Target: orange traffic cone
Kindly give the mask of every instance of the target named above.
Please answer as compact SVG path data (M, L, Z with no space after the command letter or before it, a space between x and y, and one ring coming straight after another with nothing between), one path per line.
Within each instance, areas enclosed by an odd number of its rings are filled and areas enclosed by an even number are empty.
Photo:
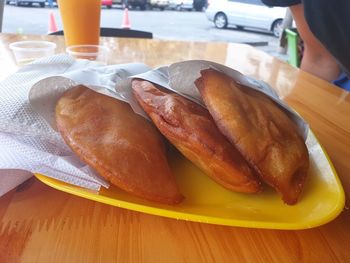
M58 31L57 25L55 19L54 13L51 10L49 14L48 30L48 34L54 32Z
M128 8L124 8L123 18L121 28L126 29L130 29L131 27L131 25L129 19L128 12Z

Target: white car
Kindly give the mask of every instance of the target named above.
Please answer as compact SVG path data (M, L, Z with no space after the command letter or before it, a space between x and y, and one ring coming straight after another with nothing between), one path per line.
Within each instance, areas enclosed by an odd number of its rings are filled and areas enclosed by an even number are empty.
M209 20L214 22L215 26L221 29L230 26L235 26L240 29L246 28L253 28L265 30L272 32L276 37L280 36L282 29L282 23L286 12L286 8L278 7L269 7L265 5L259 0L212 0L208 2L208 7L206 10L206 15Z

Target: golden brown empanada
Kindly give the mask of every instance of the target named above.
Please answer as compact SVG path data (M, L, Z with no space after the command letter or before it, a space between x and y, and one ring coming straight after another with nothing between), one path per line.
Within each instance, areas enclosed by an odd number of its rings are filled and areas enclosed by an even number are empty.
M280 192L284 201L288 204L295 204L302 190L306 178L309 165L308 151L302 138L298 133L296 125L278 105L265 95L257 91L245 87L237 83L231 78L225 74L212 69L200 71L202 76L195 83L200 92L204 102L222 133L235 145L252 167L254 167L264 181Z
M227 188L238 192L249 193L255 193L261 191L261 185L253 171L241 155L219 131L208 111L201 106L177 94L163 91L162 89L147 81L137 80L133 80L132 85L133 91L136 98L139 103L165 137L182 153L208 175L218 183Z
M110 97L100 94L81 85L68 90L59 100L56 106L56 121L58 129L66 142L79 157L93 168L103 177L120 188L136 196L152 201L170 204L179 203L183 198L179 191L175 180L168 165L165 153L165 149L161 135L151 123L142 117L134 113L130 106L126 103Z

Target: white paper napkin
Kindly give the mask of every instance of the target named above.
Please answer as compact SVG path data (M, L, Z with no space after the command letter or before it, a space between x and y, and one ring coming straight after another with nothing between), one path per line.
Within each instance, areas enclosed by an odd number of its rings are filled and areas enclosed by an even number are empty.
M45 111L48 105L52 106L64 90L77 83L92 86L104 93L114 96L113 91L116 84L127 85L130 81L127 77L149 70L147 66L140 63L108 66L85 60L77 61L66 54L62 54L40 60L24 67L0 83L0 195L4 194L28 178L33 173L41 173L59 180L94 190L99 190L100 186L109 187L108 183L94 172L90 167L80 161L66 145L60 135L52 128L53 122L48 122L53 111L49 112ZM51 81L53 76L65 76L71 79L61 77L62 81ZM31 94L34 104L30 103L29 96L32 86L38 86ZM39 96L40 100L34 101Z

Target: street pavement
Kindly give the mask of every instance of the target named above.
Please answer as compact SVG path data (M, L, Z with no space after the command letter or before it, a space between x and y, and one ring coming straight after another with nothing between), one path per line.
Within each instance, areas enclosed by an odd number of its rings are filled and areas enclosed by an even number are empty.
M268 33L251 30L239 30L235 28L223 29L219 29L215 28L214 24L207 19L204 12L164 10L166 11L154 10L148 10L144 11L136 10L129 10L129 17L132 29L148 31L152 31L154 38L161 39L165 39L189 41L206 41L241 43L245 43L253 45L262 50L280 58L285 60L285 56L278 54L278 39ZM58 28L62 30L62 25L58 8L22 7L18 7L10 5L6 5L4 11L3 32L13 33L34 34L47 34L48 30L49 13L53 12ZM120 7L111 9L102 8L101 19L101 27L121 27L124 10Z

